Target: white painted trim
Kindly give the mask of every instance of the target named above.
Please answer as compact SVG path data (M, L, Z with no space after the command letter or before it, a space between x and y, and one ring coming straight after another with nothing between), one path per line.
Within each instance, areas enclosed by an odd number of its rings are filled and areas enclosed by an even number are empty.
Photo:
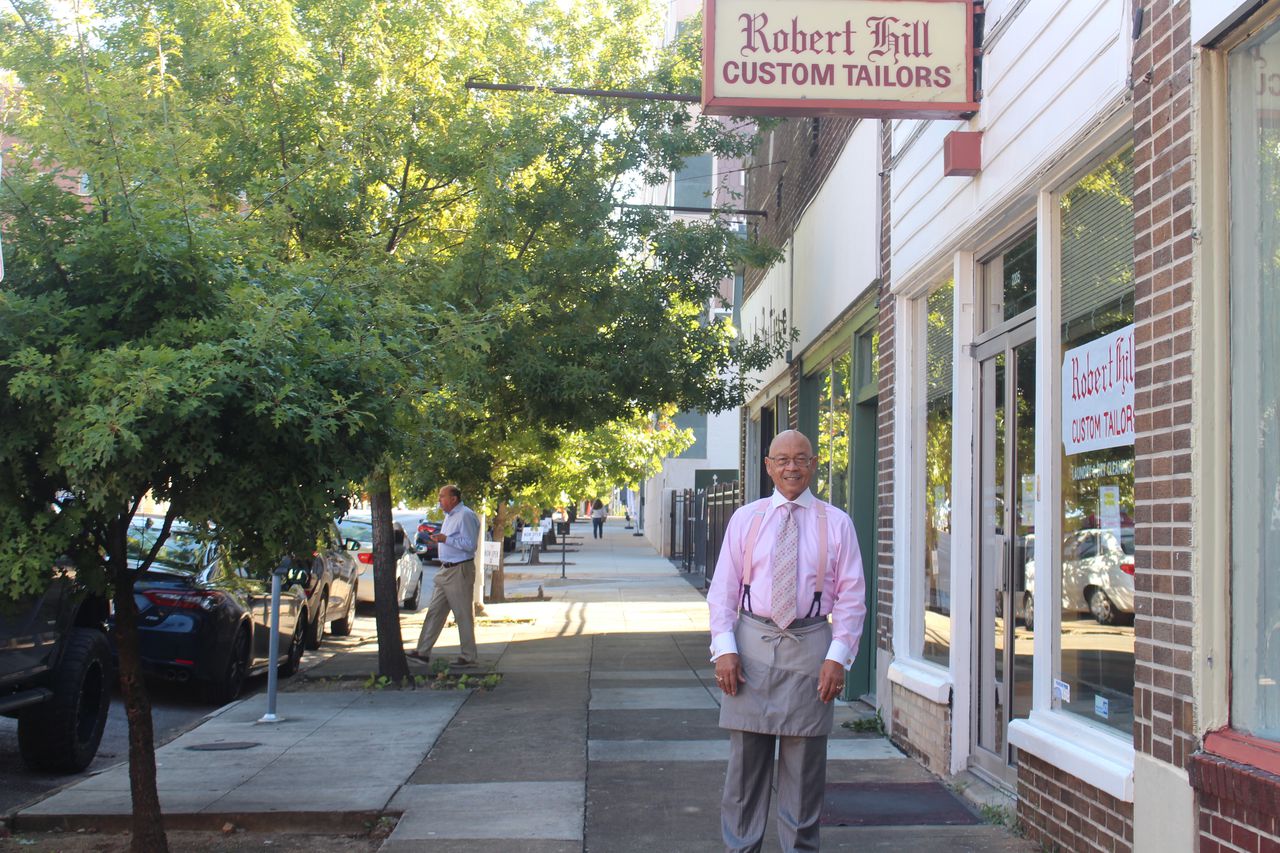
M967 767L972 745L971 730L974 686L973 663L975 546L973 519L976 512L972 485L977 476L973 449L976 432L978 377L978 361L968 353L968 345L976 335L978 298L975 255L971 252L957 252L953 259L954 299L953 330L953 421L951 515L951 637L950 668L954 686L954 701L952 709L951 773L959 773Z
M953 682L949 672L936 664L909 658L898 657L890 664L887 675L890 682L894 683L936 704L949 704L952 693Z
M1037 270L1035 455L1036 481L1034 561L1037 568L1034 595L1035 612L1039 615L1033 640L1032 709L1047 710L1052 707L1052 683L1059 670L1060 621L1061 549L1053 545L1061 541L1061 520L1059 511L1061 450L1060 397L1061 332L1060 327L1059 205L1057 193L1046 190L1039 192L1037 200Z
M915 448L913 439L918 416L916 398L920 395L914 391L919 385L915 378L922 343L915 331L919 305L915 300L896 299L894 305L894 328L898 331L895 337L898 349L894 361L894 387L901 390L894 397L894 466L893 553L894 581L892 646L895 656L906 657L918 656L922 640L916 641L914 606L919 596L911 565L915 536L911 522L917 488L914 461Z
M1133 803L1134 797L1134 771L1135 753L1131 742L1064 712L1033 710L1029 718L1012 721L1008 728L1009 741L1016 747L1125 802Z

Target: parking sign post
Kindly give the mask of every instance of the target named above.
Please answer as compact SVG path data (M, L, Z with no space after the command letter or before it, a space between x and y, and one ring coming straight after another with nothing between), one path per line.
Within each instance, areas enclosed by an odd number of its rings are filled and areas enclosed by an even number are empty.
M267 713L257 721L263 723L274 723L282 721L277 715L278 656L280 636L279 630L282 577L287 570L287 563L276 568L272 575L271 608L271 621L269 633L269 655L267 701Z

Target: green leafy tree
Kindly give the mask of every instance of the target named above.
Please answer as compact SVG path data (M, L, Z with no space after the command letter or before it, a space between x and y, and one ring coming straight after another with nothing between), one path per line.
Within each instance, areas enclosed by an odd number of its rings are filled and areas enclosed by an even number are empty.
M21 85L6 92L2 131L18 141L7 154L0 201L0 222L5 222L6 276L0 288L0 555L0 594L15 596L40 591L60 554L74 561L79 580L114 599L120 685L128 719L134 850L167 850L157 794L150 703L141 674L133 585L148 568L179 516L199 527L212 523L232 556L265 573L286 553L310 552L316 531L345 506L346 483L365 474L383 450L393 410L379 390L392 380L383 348L359 320L365 311L331 255L277 253L267 226L212 189L208 170L226 112L214 115L190 99L174 75L177 39L149 7L113 4L108 18L60 20L44 5L18 3L16 15L0 18L0 65L12 69ZM129 553L128 524L147 494L169 507L150 553ZM90 194L72 193L87 174Z

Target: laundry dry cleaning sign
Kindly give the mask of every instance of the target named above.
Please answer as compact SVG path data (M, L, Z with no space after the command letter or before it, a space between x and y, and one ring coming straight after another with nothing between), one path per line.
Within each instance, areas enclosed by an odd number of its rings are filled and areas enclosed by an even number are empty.
M814 115L833 114L872 117L948 118L974 112L973 35L973 6L965 0L704 0L703 111L712 115Z

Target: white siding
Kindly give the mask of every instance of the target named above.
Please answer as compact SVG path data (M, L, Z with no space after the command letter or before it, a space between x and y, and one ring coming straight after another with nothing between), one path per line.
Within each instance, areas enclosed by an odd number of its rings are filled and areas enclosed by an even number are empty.
M1034 213L1035 178L1058 162L1074 158L1076 141L1124 101L1128 89L1130 6L1127 0L1070 0L1063 4L1027 3L988 48L983 60L983 97L980 110L970 121L933 121L910 143L919 122L898 122L893 131L896 161L892 178L893 269L895 289L917 287L962 242L993 232L1019 216ZM950 131L959 129L983 131L983 169L974 178L943 177L943 140ZM998 22L988 21L988 33Z

